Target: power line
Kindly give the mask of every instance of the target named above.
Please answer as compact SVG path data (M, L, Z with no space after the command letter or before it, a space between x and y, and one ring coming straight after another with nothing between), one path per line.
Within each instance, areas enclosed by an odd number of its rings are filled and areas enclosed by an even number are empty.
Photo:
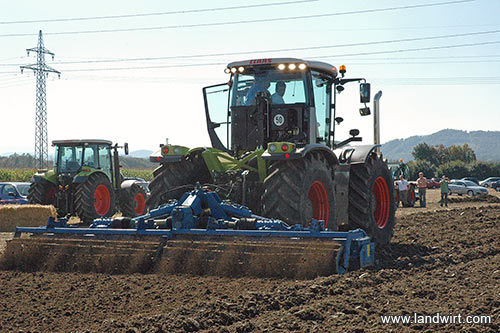
M305 57L310 59L331 58L336 58L350 56L357 56L379 54L387 54L431 50L478 46L499 44L500 41L487 41L485 42L481 42L461 44L456 44L439 46L401 49L393 50L377 51L356 53L329 55L311 56ZM183 64L162 65L142 66L116 67L110 68L97 68L75 69L67 69L66 72L105 71L129 70L142 69L174 68L193 67L197 67L221 65L226 65L228 62L222 62L217 62L205 63ZM10 72L0 72L0 74L14 74L18 72L8 71Z
M454 1L440 2L433 3L392 7L371 9L343 12L298 16L292 16L276 18L259 19L221 22L178 25L134 28L112 29L69 31L46 33L46 35L63 35L82 34L103 33L122 32L145 31L164 30L168 29L189 28L215 26L221 26L241 24L256 23L285 21L317 18L346 15L359 14L390 11L406 9L413 9L427 7L465 3L476 1L477 0L458 0ZM30 33L19 33L15 34L2 34L0 37L13 37L34 36Z
M485 42L481 42L462 44L449 45L441 46L429 47L415 48L395 50L380 51L366 52L358 53L342 54L334 55L314 56L313 58L317 59L324 58L335 58L349 56L374 55L372 54L388 54L406 52L423 51L427 50L448 49L453 48L468 47L484 45L488 45L499 44L500 41L489 41Z
M476 43L460 44L440 46L419 48L403 49L395 50L379 51L371 52L355 53L340 55L311 56L310 58L314 59L323 58L336 58L344 56L364 55L375 54L385 54L405 52L412 52L426 50L445 49L450 48L469 47L482 45L499 44L500 41L492 41L488 42L480 42ZM171 68L188 67L213 66L216 65L226 65L226 62L215 62L213 63L183 64L181 65L163 65L128 67L102 68L78 69L70 69L65 71L72 72L92 71L113 70L143 69Z
M315 2L320 0L299 0L295 1L278 2L259 4L211 8L197 9L185 10L162 12L147 13L129 14L119 15L101 16L85 17L67 18L49 19L31 20L9 21L0 22L1 25L14 24L37 23L59 22L78 21L96 20L113 19L130 18L139 17L158 16L178 14L200 13L205 12L212 12L228 10L246 9L255 8L286 5L304 3Z
M92 60L70 61L65 61L53 62L56 64L72 64L95 63L108 63L119 62L142 61L150 61L175 59L198 58L222 56L229 56L249 54L260 53L270 53L294 51L314 50L332 48L348 47L374 45L397 43L439 39L452 38L500 33L500 30L491 30L485 31L464 33L432 36L410 38L376 41L351 43L345 44L315 46L311 46L296 48L266 49L268 50L255 50L234 52L185 55L181 55L157 57L122 58ZM0 64L0 66L17 66L18 64Z

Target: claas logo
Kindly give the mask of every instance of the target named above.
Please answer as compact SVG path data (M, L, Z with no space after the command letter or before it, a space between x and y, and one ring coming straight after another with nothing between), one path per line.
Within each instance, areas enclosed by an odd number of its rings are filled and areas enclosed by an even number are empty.
M250 60L250 64L265 64L272 63L272 59L256 59L254 60Z

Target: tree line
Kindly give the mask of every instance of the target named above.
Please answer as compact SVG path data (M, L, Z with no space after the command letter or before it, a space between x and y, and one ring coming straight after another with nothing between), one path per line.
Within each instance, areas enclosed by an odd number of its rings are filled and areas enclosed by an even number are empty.
M425 177L429 178L434 177L441 177L445 175L450 178L475 177L481 180L493 176L500 176L500 163L480 161L476 160L476 155L472 148L466 144L462 145L452 145L447 147L443 145L430 146L424 142L415 146L412 151L413 161L407 162L410 169L410 179L414 179L418 178L418 173L423 172Z
M17 169L36 168L36 161L34 157L30 154L17 154L15 153L7 157L0 155L0 168L12 168ZM131 169L143 169L150 170L158 166L157 164L151 163L148 159L131 157L127 156L120 156L120 163L124 168ZM49 161L48 164L51 168L54 161Z

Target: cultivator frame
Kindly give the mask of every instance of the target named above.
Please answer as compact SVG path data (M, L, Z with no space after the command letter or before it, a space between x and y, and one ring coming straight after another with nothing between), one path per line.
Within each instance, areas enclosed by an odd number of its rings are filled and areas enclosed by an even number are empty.
M268 255L272 256L275 252L267 250L274 245L281 250L280 240L286 240L286 246L297 249L317 240L319 247L329 247L333 244L338 244L340 248L335 259L335 272L343 274L353 265L363 268L374 264L374 255L375 245L364 230L359 229L343 232L325 230L323 221L312 220L309 227L298 224L290 226L282 221L254 215L249 209L243 206L222 201L215 192L206 191L199 186L193 191L185 193L179 201L159 207L142 216L131 219L124 218L110 219L96 219L89 228L69 227L64 219L57 221L50 217L46 227L17 227L14 236L15 240L23 234L30 234L48 239L67 238L83 238L87 240L109 240L111 245L114 239L156 240L158 245L154 252L157 260L162 257L164 249L168 249L171 243L184 240L192 243L216 240L208 247L225 242L229 243L235 240L252 248L263 246ZM166 225L167 229L158 229L159 225Z

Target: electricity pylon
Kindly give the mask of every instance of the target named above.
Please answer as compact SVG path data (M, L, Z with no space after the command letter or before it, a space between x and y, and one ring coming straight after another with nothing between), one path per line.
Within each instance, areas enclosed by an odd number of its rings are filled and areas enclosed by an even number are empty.
M35 129L35 148L34 155L36 163L35 167L42 169L47 167L48 159L48 142L47 119L46 96L46 78L49 73L57 73L60 79L60 72L46 65L45 60L45 54L48 54L52 56L52 61L54 58L54 54L44 47L42 32L40 29L38 40L38 46L35 48L26 49L28 57L31 52L37 52L37 63L28 65L20 66L21 72L25 69L33 70L36 77L36 106Z

